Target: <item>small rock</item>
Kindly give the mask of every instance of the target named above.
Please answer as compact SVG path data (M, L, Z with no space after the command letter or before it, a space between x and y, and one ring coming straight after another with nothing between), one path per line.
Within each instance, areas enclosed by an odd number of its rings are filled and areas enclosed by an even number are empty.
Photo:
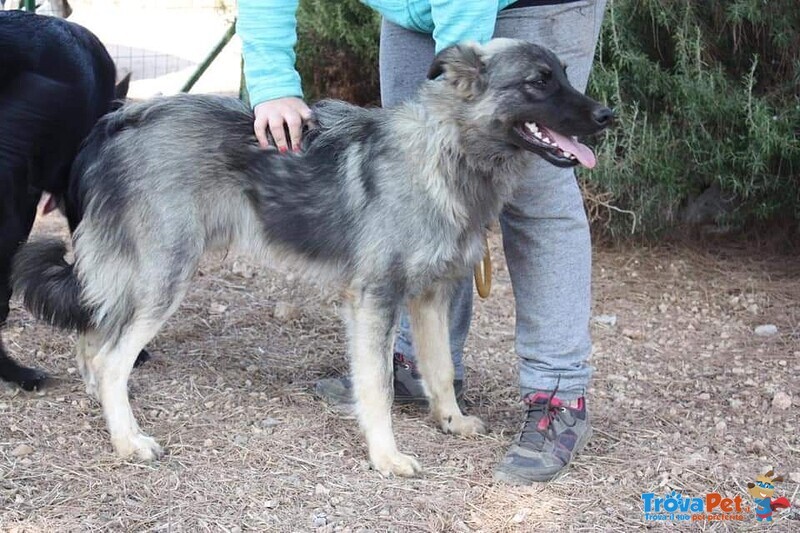
M231 269L233 273L241 276L247 279L253 278L255 274L252 266L248 263L241 261L236 260L233 264Z
M209 312L212 314L222 314L227 310L228 306L223 304L217 303L212 303L209 307Z
M793 482L796 483L800 484L800 472L792 472L788 474L788 479Z
M629 338L633 340L641 340L644 336L642 332L632 329L626 328L622 330L622 335Z
M320 515L315 515L313 518L313 527L317 528L326 526L327 524L327 518L325 514L318 514Z
M529 515L529 510L527 509L522 509L519 511L512 517L511 522L518 524L520 524L526 520L528 513Z
M615 326L617 322L617 315L598 315L593 318L596 323L611 326Z
M775 394L772 400L772 407L776 409L782 410L786 410L790 408L792 404L792 397L788 394L784 392L780 391Z
M766 324L764 325L760 325L756 327L754 331L756 335L766 337L776 335L778 332L778 327L772 324Z
M698 395L698 399L704 401L710 400L710 396L711 397L709 393L702 393Z
M213 445L213 440L211 439L207 439L203 442L203 446L207 448L212 447Z
M20 444L11 451L10 455L14 457L23 457L31 454L34 450L32 447L26 444Z
M759 453L763 450L764 446L763 442L759 440L755 440L746 445L746 451L750 453Z
M330 493L330 489L326 488L325 486L321 484L317 484L315 488L315 495L319 496L322 495L327 495Z
M287 302L278 302L275 307L273 315L276 319L284 321L292 320L298 317L299 313L298 308Z
M662 303L658 305L658 308L659 312L664 313L666 313L669 307L666 303Z
M715 434L717 437L721 437L725 434L727 427L727 425L725 421L719 421L715 426Z
M275 500L266 500L264 503L264 507L268 509L273 509L277 507L279 503Z
M262 420L260 423L263 428L269 428L274 427L280 424L280 421L276 419L269 417L267 418Z

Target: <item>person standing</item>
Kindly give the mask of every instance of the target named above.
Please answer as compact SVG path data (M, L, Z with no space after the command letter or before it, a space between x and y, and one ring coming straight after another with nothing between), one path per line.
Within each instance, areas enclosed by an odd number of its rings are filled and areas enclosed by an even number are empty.
M519 389L526 410L521 429L494 474L496 479L519 485L548 480L562 472L592 435L585 396L593 369L588 362L591 351L589 327L591 296L591 240L582 198L573 170L559 168L537 158L513 199L505 208L500 219L504 247L516 305L516 352L519 357ZM363 0L383 16L380 38L380 81L382 106L391 106L414 96L437 52L464 40L484 43L495 37L524 39L549 48L568 66L568 79L578 90L585 91L604 12L606 0L403 0ZM302 125L312 114L303 100L300 77L295 68L296 16L298 0L239 0L238 32L242 40L246 83L255 112L254 131L262 147L268 147L270 137L280 152L299 151ZM395 346L395 401L421 403L427 401L415 363L408 316L403 313ZM464 391L463 350L472 316L472 279L463 280L450 305L450 337L457 395ZM317 394L330 402L343 405L353 404L349 377L323 379L316 385Z

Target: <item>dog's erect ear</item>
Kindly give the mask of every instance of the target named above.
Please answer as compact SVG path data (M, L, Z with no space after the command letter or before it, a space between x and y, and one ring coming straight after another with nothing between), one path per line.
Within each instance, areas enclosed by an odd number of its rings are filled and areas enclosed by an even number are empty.
M482 51L479 45L474 43L465 43L451 46L443 50L436 55L427 75L428 79L434 79L443 74L446 81L455 87L468 99L473 98L485 90L486 84L485 70L486 66L483 60Z
M115 99L120 100L124 100L127 96L129 88L132 73L129 72L120 82L115 85Z

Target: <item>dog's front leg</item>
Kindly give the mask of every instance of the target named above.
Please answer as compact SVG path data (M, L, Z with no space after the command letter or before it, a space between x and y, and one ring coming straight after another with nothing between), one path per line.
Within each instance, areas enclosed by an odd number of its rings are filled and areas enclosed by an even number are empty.
M370 459L374 468L383 474L392 474L400 476L412 476L421 471L421 467L416 460L398 451L392 429L391 408L393 395L392 384L391 348L393 339L396 311L396 302L390 302L363 289L350 290L345 308L345 321L348 331L353 389L359 421L366 437Z
M486 433L485 424L477 417L463 415L457 403L453 384L454 372L450 349L448 321L449 291L445 285L439 285L422 295L411 300L408 306L411 319L411 329L416 350L418 366L429 396L432 416L445 432L463 435L472 435Z

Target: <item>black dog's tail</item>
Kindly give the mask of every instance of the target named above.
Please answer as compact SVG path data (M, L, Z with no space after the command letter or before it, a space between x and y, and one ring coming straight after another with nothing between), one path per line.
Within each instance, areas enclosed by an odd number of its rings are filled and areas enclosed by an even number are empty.
M34 316L58 328L83 331L87 329L91 322L91 310L82 305L80 283L74 272L74 266L65 262L66 246L62 241L53 239L28 242L17 251L14 258L12 280L14 292L22 296L24 305Z

